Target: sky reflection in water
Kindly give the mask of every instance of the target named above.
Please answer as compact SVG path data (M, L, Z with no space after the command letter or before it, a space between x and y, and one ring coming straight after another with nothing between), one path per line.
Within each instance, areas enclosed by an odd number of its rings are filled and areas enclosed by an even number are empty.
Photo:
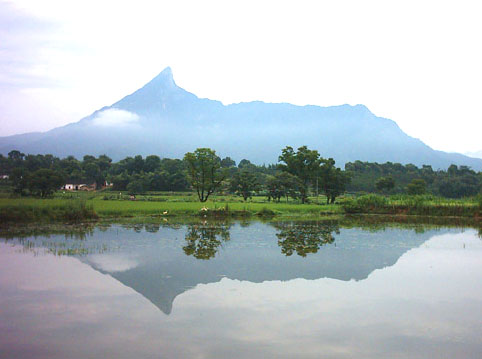
M162 227L157 231L133 230L116 225L102 231L97 229L83 240L66 239L61 235L0 242L0 358L75 358L98 357L134 358L322 358L480 358L482 353L482 243L475 230L445 229L417 233L413 230L390 228L378 232L341 228L332 224L308 223L304 225L289 223L241 225L237 223L223 226L209 225ZM84 248L61 256L51 254L69 248Z

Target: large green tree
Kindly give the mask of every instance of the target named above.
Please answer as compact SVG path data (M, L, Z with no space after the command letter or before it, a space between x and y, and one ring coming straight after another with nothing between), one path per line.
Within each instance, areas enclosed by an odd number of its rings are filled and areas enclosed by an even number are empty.
M326 197L327 204L330 203L334 203L336 198L337 197L345 192L347 184L350 182L351 178L350 174L347 172L335 167L335 161L331 158L326 160L322 159L323 164L320 168L320 180L318 184L324 193Z
M226 170L221 167L221 159L216 155L215 151L209 148L198 148L193 153L189 152L185 154L184 159L187 169L187 177L193 188L197 193L198 197L201 202L206 202L209 197L221 184L226 177Z
M253 193L258 191L260 187L259 183L254 173L246 169L242 169L235 174L231 180L230 187L231 191L242 197L246 201L247 199L252 197Z
M388 192L392 190L395 186L395 182L392 176L387 176L385 177L381 177L376 180L375 185L377 190L381 192Z
M273 199L273 201L280 202L281 198L285 196L287 203L290 196L295 199L299 197L298 194L298 189L300 186L300 180L295 176L287 172L281 172L269 177L266 183L266 187L268 194L268 199Z
M308 186L313 182L320 170L321 160L318 151L314 150L310 150L305 146L299 147L296 153L293 148L288 146L282 150L282 154L279 158L279 167L282 171L287 172L298 177L301 183L299 190L302 203L305 203L308 196Z
M54 191L59 189L64 183L64 179L62 175L55 171L48 169L40 169L28 175L27 180L28 187L31 193L42 197L46 197L52 195Z
M422 179L414 179L411 183L407 185L407 193L411 195L417 195L424 194L426 191L426 182Z
M156 155L149 155L151 156L147 156L144 163L144 171L147 172L154 172L160 168L161 166L161 159Z
M28 186L28 181L30 174L25 168L21 167L17 168L14 168L11 172L10 176L10 180L12 183L14 190L15 193L22 195L24 195L26 190Z
M135 179L127 184L126 188L128 192L130 195L134 195L142 193L144 191L144 187L143 182L141 179Z

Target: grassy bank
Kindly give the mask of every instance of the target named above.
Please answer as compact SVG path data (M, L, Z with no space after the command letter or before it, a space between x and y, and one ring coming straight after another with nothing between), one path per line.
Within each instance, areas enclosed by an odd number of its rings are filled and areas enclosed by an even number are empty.
M372 194L359 197L346 199L342 205L346 214L371 214L394 215L409 215L443 217L465 217L480 218L482 204L480 198L474 199L470 199L454 200L426 195L411 196L401 195L388 197Z
M140 201L115 201L93 200L94 210L98 213L100 217L129 217L142 215L155 216L221 216L286 215L309 215L314 216L328 214L340 214L344 212L339 205L322 206L315 204L307 204L265 203L247 202L249 203L210 201L204 203L196 202L162 202Z
M190 194L167 195L163 194L153 194L138 198L134 201L128 200L128 196L122 194L102 193L69 193L56 195L53 199L19 198L0 198L0 222L59 221L78 222L98 219L151 217L156 218L183 217L216 218L272 217L295 218L317 217L331 215L358 214L369 214L405 216L409 215L439 217L460 217L480 220L481 206L480 199L451 200L429 196L395 196L387 197L376 195L368 195L357 197L348 197L340 199L339 204L326 205L323 198L312 199L310 204L302 204L295 202L269 202L263 197L255 197L252 201L244 203L235 197L219 196L205 203L200 203Z
M205 203L186 201L155 201L105 200L101 197L95 197L88 199L64 199L60 198L48 199L20 198L10 199L4 198L0 199L0 220L4 222L48 220L77 221L101 218L118 218L141 217L145 216L154 217L189 216L204 217L239 217L262 216L317 216L331 214L343 214L343 209L338 205L323 206L315 204L275 203L265 203L247 202L249 203L210 201Z
M0 199L0 220L2 223L9 222L47 221L58 221L77 222L97 219L98 217L93 207L93 204L83 200L67 200L49 199L51 200L28 198L22 198L20 199Z
M11 221L66 220L86 220L98 218L106 219L112 218L153 217L170 217L177 216L200 217L215 217L288 216L315 216L337 214L343 214L343 209L338 205L301 204L293 202L285 203L278 203L268 202L259 198L255 201L244 203L235 198L223 197L216 197L211 201L200 203L192 195L139 197L134 201L128 200L129 196L123 195L119 196L88 193L72 193L63 195L58 195L51 199L21 198L0 198L0 220L4 222Z

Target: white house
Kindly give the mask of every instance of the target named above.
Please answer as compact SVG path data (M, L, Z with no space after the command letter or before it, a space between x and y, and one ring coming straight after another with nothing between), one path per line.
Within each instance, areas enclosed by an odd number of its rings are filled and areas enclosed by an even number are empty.
M61 188L64 190L79 190L83 187L88 185L85 184L66 184Z

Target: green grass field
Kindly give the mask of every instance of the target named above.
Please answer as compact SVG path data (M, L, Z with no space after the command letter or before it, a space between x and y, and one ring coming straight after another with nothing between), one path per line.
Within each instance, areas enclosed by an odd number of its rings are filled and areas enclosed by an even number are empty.
M166 210L168 215L195 215L202 214L201 208L207 208L206 214L212 212L223 212L242 215L242 214L251 215L257 214L266 209L268 209L278 215L285 214L308 214L312 215L331 214L338 214L343 213L341 206L335 205L323 206L316 204L304 204L306 205L285 203L231 202L209 201L204 203L196 202L175 202L135 201L111 201L94 199L92 201L94 209L99 216L104 217L118 216L123 217L139 215L163 215Z
M278 203L268 202L265 197L255 197L253 201L243 202L239 197L229 196L216 196L207 202L201 204L193 194L170 194L160 193L137 196L136 200L130 200L127 194L80 192L55 193L54 198L45 199L33 198L0 198L0 218L4 221L21 221L50 219L55 220L66 220L72 216L72 206L78 206L79 212L79 219L99 218L121 218L147 216L161 217L180 216L238 216L267 215L314 216L333 214L342 214L343 210L340 205L302 204L294 202L282 202ZM93 215L89 217L81 213L85 208L92 211Z
M470 217L480 220L480 198L456 200L427 196L396 196L386 197L377 195L353 196L341 197L336 204L326 205L324 196L310 198L310 203L304 204L291 200L287 202L268 202L266 197L258 196L245 203L237 196L212 196L208 202L200 203L195 195L190 193L147 193L131 201L126 193L101 192L58 192L50 199L28 198L0 198L0 218L1 222L50 220L57 221L77 221L113 218L194 216L209 217L245 217L252 216L313 217L331 215L356 214L377 214Z

